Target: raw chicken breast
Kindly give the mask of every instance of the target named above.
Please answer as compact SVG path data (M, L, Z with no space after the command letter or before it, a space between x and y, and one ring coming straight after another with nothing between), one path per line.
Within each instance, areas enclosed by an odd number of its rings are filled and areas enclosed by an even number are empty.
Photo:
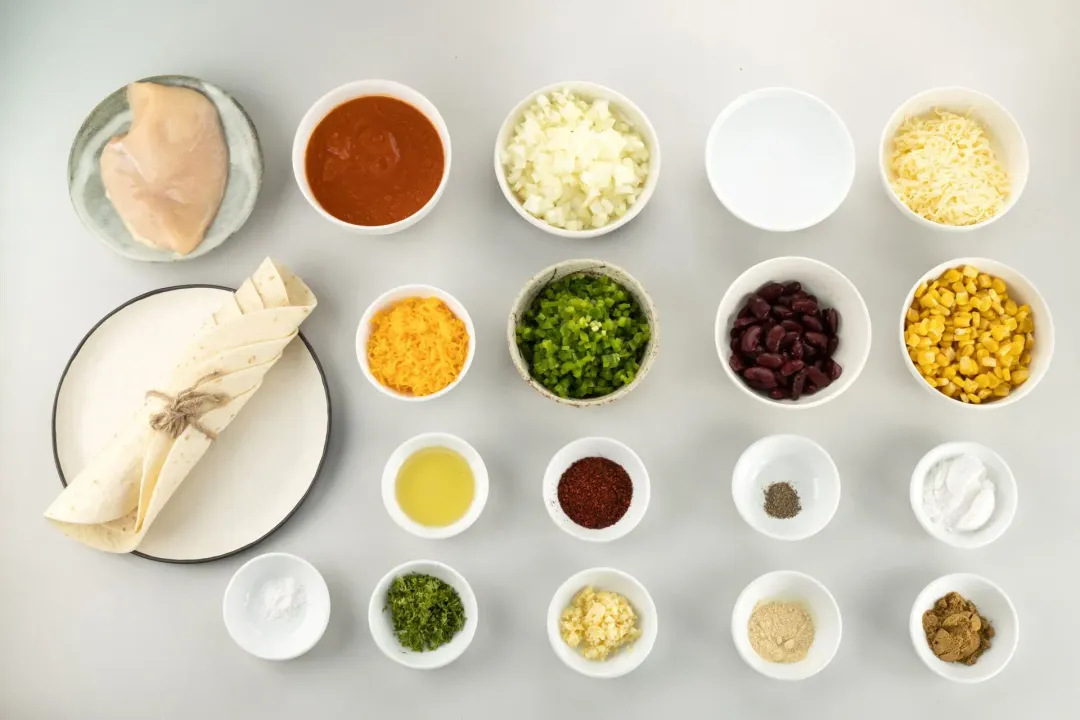
M217 110L204 95L192 89L147 83L135 83L128 86L128 98L134 117L127 134L115 137L106 144L100 159L101 175L107 195L132 236L144 244L186 255L200 244L221 203L228 175L228 152Z

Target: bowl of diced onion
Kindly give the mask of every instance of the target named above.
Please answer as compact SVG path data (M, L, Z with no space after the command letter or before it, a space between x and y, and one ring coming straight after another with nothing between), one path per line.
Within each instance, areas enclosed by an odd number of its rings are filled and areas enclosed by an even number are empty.
M547 86L530 94L513 109L502 124L494 150L495 174L505 197L518 214L534 226L555 235L572 238L592 238L612 232L636 217L652 196L658 180L661 155L656 133L645 114L623 94L591 82L569 81Z
M946 87L928 90L911 97L896 109L885 126L880 141L879 164L881 178L887 195L905 216L922 226L948 232L964 232L984 227L1003 217L1018 201L1026 185L1029 172L1029 151L1019 124L1004 106L985 94L963 87Z

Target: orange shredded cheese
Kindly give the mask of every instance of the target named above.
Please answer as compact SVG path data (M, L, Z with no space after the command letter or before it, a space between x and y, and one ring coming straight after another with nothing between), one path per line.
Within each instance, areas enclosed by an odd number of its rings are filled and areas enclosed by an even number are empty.
M371 322L371 333L367 345L367 358L372 375L384 386L398 393L414 396L426 396L442 390L456 379L463 369L468 352L470 339L465 325L442 300L432 297L411 297L400 301L376 313Z

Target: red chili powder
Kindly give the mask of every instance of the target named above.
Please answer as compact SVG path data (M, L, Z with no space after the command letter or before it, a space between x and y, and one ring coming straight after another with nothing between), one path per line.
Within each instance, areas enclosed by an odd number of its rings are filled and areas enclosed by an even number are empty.
M560 477L557 494L561 508L571 520L580 526L589 529L603 529L615 524L625 515L631 503L633 492L633 484L629 475L621 465L609 459L600 457L587 457L573 463Z

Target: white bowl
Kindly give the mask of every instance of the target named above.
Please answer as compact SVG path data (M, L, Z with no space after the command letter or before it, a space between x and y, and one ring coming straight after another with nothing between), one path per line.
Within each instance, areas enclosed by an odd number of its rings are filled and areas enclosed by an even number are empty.
M416 436L399 445L389 458L384 468L382 479L382 496L385 507L391 518L402 528L416 536L429 539L440 539L455 536L470 527L480 515L486 503L489 490L489 475L480 454L465 440L447 433L425 433ZM442 527L428 527L415 522L404 513L396 499L396 486L397 476L403 464L412 454L421 449L432 446L445 447L459 453L468 462L474 478L474 497L465 515L453 524Z
M871 343L871 321L865 302L852 282L836 269L820 261L801 257L779 257L764 261L748 269L733 282L719 304L714 330L715 342L725 373L740 390L759 401L787 409L799 409L819 406L839 396L851 386L862 372L869 354ZM749 295L769 281L785 282L800 281L805 291L817 297L821 306L836 309L840 315L839 346L833 357L843 368L841 378L811 396L803 396L797 401L772 399L751 389L730 367L731 352L729 331L733 322Z
M947 232L966 232L989 225L1004 216L1018 201L1026 185L1029 173L1029 152L1025 139L1017 122L1003 106L991 97L970 89L959 87L944 87L924 91L908 99L896 109L883 129L879 153L879 171L886 194L903 215L923 226ZM1000 214L974 225L962 226L943 225L923 218L904 204L891 187L893 175L889 166L896 132L905 119L930 113L936 109L947 110L962 115L969 115L988 130L991 147L997 159L1003 164L1010 179L1010 192Z
M709 132L705 149L706 173L714 193L731 214L752 226L765 230L781 232L805 229L825 220L842 204L852 186L855 170L854 143L843 121L835 111L814 95L788 88L762 88L737 98L720 113Z
M643 112L625 96L613 90L594 83L582 81L567 81L550 85L533 92L514 107L503 122L497 137L494 150L494 167L497 180L505 198L520 216L534 226L556 236L581 239L594 238L611 232L625 225L640 213L654 193L658 180L661 163L660 148L655 130ZM501 154L511 141L516 126L522 119L525 111L539 95L569 89L584 100L605 99L609 101L612 114L629 124L639 134L650 152L649 171L640 194L635 203L622 217L602 227L576 231L557 228L527 212L508 184L505 170L501 161Z
M421 402L433 400L446 394L460 383L467 373L475 356L476 334L472 319L465 307L452 295L436 287L425 285L406 285L394 288L382 294L371 303L362 316L358 326L356 338L356 353L362 372L372 385L385 395L408 402ZM443 301L448 307L465 325L470 340L464 365L456 378L444 388L430 395L416 396L402 394L382 385L371 372L366 353L366 347L371 334L371 322L376 313L400 301L412 297L434 297Z
M739 654L750 667L765 676L781 680L803 680L816 674L826 667L835 655L840 645L842 630L841 614L835 599L819 581L803 573L792 571L774 571L758 577L745 588L736 601L732 616L732 631L734 643ZM761 658L750 644L748 626L751 615L759 603L772 601L801 602L811 616L815 627L815 637L805 659L795 663L774 663Z
M431 212L445 190L451 168L451 146L449 132L445 122L433 103L416 90L397 82L386 80L361 80L344 84L332 90L316 101L303 117L295 134L292 152L292 162L295 179L302 193L312 207L324 218L341 229L357 234L368 235L383 235L395 233L410 227ZM424 206L409 217L391 224L376 226L365 226L353 224L336 218L325 210L314 196L307 178L305 163L307 145L311 135L322 120L335 108L346 102L360 97L373 95L392 97L410 104L423 113L436 129L442 142L444 153L444 165L442 177L436 191Z
M616 440L604 437L586 437L571 442L558 451L548 464L543 481L543 499L549 515L555 524L570 535L587 541L602 542L610 541L623 537L636 527L644 516L650 499L650 482L648 473L642 460L631 448ZM569 518L563 510L558 499L558 485L563 474L574 462L588 457L603 457L615 462L625 469L633 484L633 493L630 506L623 517L613 525L602 529L591 529L582 527Z
M1013 473L1003 458L988 447L972 442L947 442L932 449L920 460L913 472L909 492L912 509L918 521L927 532L936 539L958 548L977 548L987 545L1002 536L1011 524L1017 510L1018 498L1017 484ZM995 509L987 523L977 531L967 532L949 532L941 526L931 523L923 509L923 491L927 473L940 462L963 454L972 454L986 466L989 478L995 486Z
M900 312L899 339L903 361L909 372L921 388L951 405L978 410L1003 407L1014 403L1030 394L1041 381L1048 371L1055 347L1055 328L1048 304L1034 285L1016 270L1000 262L984 258L965 257L951 260L937 266L920 277L907 294ZM920 373L909 356L904 334L907 311L914 299L915 292L923 282L932 282L949 269L969 264L980 271L1001 279L1006 283L1009 295L1018 305L1026 304L1031 307L1035 325L1034 337L1035 345L1029 370L1030 374L1026 382L1015 388L1004 398L978 404L965 403L958 399L951 398L929 385Z
M978 683L989 679L1000 673L1013 657L1018 643L1019 623L1016 610L1010 599L1000 587L983 577L974 574L960 573L940 577L925 587L914 602L909 621L911 637L916 654L932 671L945 678L960 683ZM935 656L927 641L922 625L923 613L932 608L935 602L950 592L957 592L975 604L980 614L989 620L995 631L990 647L973 666L942 661Z
M476 598L468 582L454 569L440 562L428 560L416 560L399 565L386 574L377 584L371 597L368 614L369 627L376 645L390 659L402 665L415 669L427 670L441 668L456 660L467 649L475 634L478 621L478 607ZM389 587L395 578L413 573L425 574L439 579L453 587L459 595L464 607L466 618L464 628L454 636L450 642L431 651L417 652L401 646L393 631L392 615L385 608Z
M226 589L223 602L223 615L227 631L239 646L256 657L271 660L288 660L304 654L320 640L328 624L330 613L330 598L326 583L316 568L306 561L294 555L283 553L267 553L249 560L234 574ZM260 594L268 582L293 578L304 601L293 613L277 619L267 618Z
M771 538L793 541L808 538L821 530L830 522L838 507L841 488L838 469L828 453L818 444L808 438L796 435L771 435L758 440L745 450L735 465L732 480L732 490L735 504L739 513L752 528ZM789 482L798 493L802 509L794 518L780 519L769 516L764 509L765 489L774 482ZM796 480L794 472L798 466L808 467L813 477L808 481ZM794 471L789 478L783 470L789 467ZM774 469L763 473L766 466L774 463Z
M629 574L612 568L601 567L579 571L560 586L553 597L548 610L547 626L549 641L555 653L564 664L585 676L596 678L616 678L631 672L643 662L651 651L656 639L658 630L658 614L652 599L645 587ZM587 660L578 650L569 647L561 637L560 624L561 615L580 591L590 586L599 591L603 590L615 592L625 597L635 611L641 635L637 640L602 661Z
M641 284L622 268L599 260L568 260L546 268L532 277L515 299L508 321L507 336L511 358L520 376L538 393L558 403L575 407L586 407L604 405L624 397L639 385L652 367L659 348L659 335L658 314L652 299ZM630 383L605 396L586 399L563 398L554 394L531 376L530 368L517 345L516 328L536 297L547 285L568 275L580 272L610 277L627 290L639 304L650 326L651 334L637 373Z

